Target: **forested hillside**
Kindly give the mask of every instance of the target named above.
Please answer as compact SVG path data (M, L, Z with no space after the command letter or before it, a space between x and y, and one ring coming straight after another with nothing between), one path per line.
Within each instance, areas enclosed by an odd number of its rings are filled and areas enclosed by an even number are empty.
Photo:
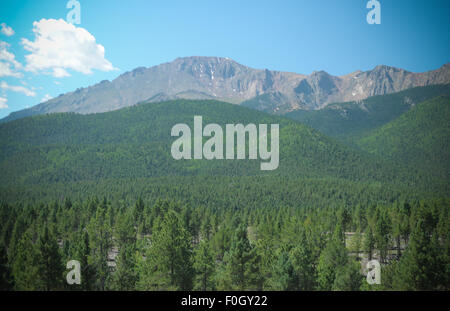
M416 105L426 100L442 95L450 95L450 84L444 84L422 87L418 87L387 95L370 97L366 99L353 102L331 104L323 109L314 111L300 110L288 113L286 116L305 124L309 125L314 128L329 136L334 137L344 142L352 144L363 136L371 131L396 119Z
M400 117L365 136L357 142L358 146L367 151L374 154L426 170L444 178L449 178L450 166L450 96L443 96L423 102L417 105Z
M0 125L0 289L31 290L293 290L386 290L431 289L448 290L450 265L448 178L348 147L307 126L288 119L221 102L179 100L170 102L142 104L116 111L93 115L54 114L21 119ZM203 115L203 124L250 123L280 124L280 165L276 171L260 171L260 160L174 160L169 151L174 138L170 136L172 125L185 122L193 128L193 115ZM382 262L382 285L369 286L365 281L365 263L374 258ZM65 265L71 259L80 261L82 268L82 285L67 285Z
M22 185L33 186L59 182L96 181L113 178L143 178L159 176L188 176L199 175L210 176L225 175L229 176L280 175L301 178L343 178L354 181L376 181L407 185L418 187L432 183L427 176L419 179L402 166L393 167L387 161L359 152L340 144L308 127L284 118L272 116L249 109L225 103L210 101L194 101L180 100L171 102L144 104L108 113L87 115L67 114L54 114L23 119L0 125L0 167L3 173L0 178L2 187L10 185ZM203 115L203 124L218 123L224 128L226 123L280 124L280 164L277 170L265 173L259 169L260 160L184 160L178 161L173 159L170 153L171 144L176 139L170 136L172 126L179 123L186 123L193 129L193 119L195 115Z

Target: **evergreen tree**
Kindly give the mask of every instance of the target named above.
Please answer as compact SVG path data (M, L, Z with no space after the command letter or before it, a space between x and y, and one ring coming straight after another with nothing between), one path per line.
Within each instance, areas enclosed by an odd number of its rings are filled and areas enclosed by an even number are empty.
M40 277L40 272L38 267L37 252L33 242L33 235L31 229L28 229L18 241L13 264L12 268L12 272L14 279L14 290L44 290L44 284L42 284Z
M44 285L44 289L48 291L51 290L58 290L62 288L64 278L63 274L64 270L58 244L56 238L53 233L50 232L46 225L43 232L39 238L37 244L37 249L38 265L39 275Z
M364 243L363 248L364 246L364 250L368 255L369 262L373 257L373 252L375 244L375 240L373 234L370 224L368 224L364 235Z
M236 231L231 242L231 247L224 257L224 261L229 279L231 280L231 288L237 290L245 290L251 288L253 282L257 277L255 269L255 257L256 255L248 239L246 226L240 224Z
M442 256L442 249L440 246L436 232L430 232L425 220L420 217L412 234L407 248L399 262L394 284L395 289L402 290L439 290L448 289L448 284L446 283L445 268L445 263Z
M348 260L347 256L347 252L344 245L342 241L334 236L327 244L327 245L320 255L319 262L317 269L317 286L319 290L332 290L333 285L335 281L336 275L336 271L343 267L347 264Z
M95 272L95 287L101 290L105 290L106 285L106 281L109 277L110 271L108 264L108 254L112 244L112 237L111 230L106 213L104 204L97 207L97 210L88 227L88 232L90 240L89 248L91 249L91 254L89 258L89 264Z
M0 291L4 291L11 290L13 285L11 273L8 261L6 249L2 243L0 243Z
M183 227L178 215L175 211L169 210L165 216L159 230L155 232L152 240L152 244L147 254L152 265L157 271L167 275L168 279L170 285L182 290L190 290L192 287L193 274L191 238L187 230Z
M346 207L341 207L339 211L338 212L338 221L342 229L342 231L344 236L344 240L343 241L346 246L345 233L349 227L352 221L350 212L348 208Z
M359 290L362 284L362 276L360 272L360 265L357 261L349 259L348 263L346 265L337 267L336 274L334 282L332 286L332 290L339 291L355 291Z
M119 290L132 290L135 288L135 284L137 280L136 269L136 262L135 258L136 254L136 231L134 225L133 216L129 213L123 215L119 215L117 222L116 229L117 240L119 251L116 262L116 269L112 281L112 288Z
M214 289L213 279L213 275L215 270L215 262L213 254L207 241L203 239L197 246L195 250L194 261L194 268L196 271L197 275L194 289L205 291Z
M296 274L288 252L283 250L280 250L277 255L277 260L275 263L271 280L272 288L273 290L284 291L292 291L297 289L298 283L297 276Z
M313 290L315 286L316 273L315 266L315 260L312 248L307 239L304 231L302 230L300 235L298 244L290 251L290 256L296 276L296 279L298 283L296 287L300 290L305 291L309 290Z
M389 246L390 240L391 240L390 235L390 219L387 213L385 208L377 207L376 212L376 217L375 230L374 234L376 246L380 254L380 259L381 263L385 263Z
M82 230L77 236L79 237L76 244L76 248L74 258L80 262L81 276L81 280L80 289L85 290L89 290L94 287L95 279L95 272L93 268L89 263L90 252L89 237L87 230ZM75 284L75 288L77 288Z

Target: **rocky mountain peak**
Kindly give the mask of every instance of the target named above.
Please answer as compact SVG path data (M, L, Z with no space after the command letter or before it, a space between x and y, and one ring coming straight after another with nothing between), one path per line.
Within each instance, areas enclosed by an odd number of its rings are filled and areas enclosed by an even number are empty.
M365 99L370 96L391 93L417 86L450 83L450 64L446 64L437 70L421 73L414 73L398 68L382 65L377 66L373 69L365 72L359 71L343 76L334 76L324 71L315 71L308 76L295 73L256 69L245 66L229 58L215 57L192 56L179 58L171 62L151 67L139 67L123 74L112 81L103 81L93 86L67 93L25 110L14 112L2 121L7 121L30 115L57 112L75 112L84 114L110 111L137 104L144 101L155 102L179 98L196 99L213 99L246 105L257 109L280 114L299 109L321 109L330 103Z

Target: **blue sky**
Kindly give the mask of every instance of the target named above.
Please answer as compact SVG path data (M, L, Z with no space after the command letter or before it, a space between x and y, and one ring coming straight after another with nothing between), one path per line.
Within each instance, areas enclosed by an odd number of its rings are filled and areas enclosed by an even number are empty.
M9 53L0 55L0 62L6 62L5 57L9 59L10 74L0 72L0 118L14 111L38 104L45 96L55 97L63 93L94 84L105 79L112 80L122 73L140 66L151 66L170 61L178 57L197 55L229 57L247 66L308 74L315 70L323 70L335 75L346 74L356 70L368 70L381 63L419 72L435 69L450 61L449 52L450 0L411 1L403 0L381 0L381 25L369 25L366 21L368 0L295 0L291 1L239 0L216 1L210 0L173 1L129 0L78 0L81 5L81 22L73 32L79 34L86 44L80 52L67 41L60 50L58 42L48 45L37 41L33 23L51 19L62 20L59 24L63 35L67 34L65 22L67 14L70 10L66 8L67 0L42 0L36 1L0 0L0 24L4 23L3 31L0 35L0 49ZM78 54L93 52L94 57L81 57L77 60ZM61 56L64 50L71 55L65 58Z

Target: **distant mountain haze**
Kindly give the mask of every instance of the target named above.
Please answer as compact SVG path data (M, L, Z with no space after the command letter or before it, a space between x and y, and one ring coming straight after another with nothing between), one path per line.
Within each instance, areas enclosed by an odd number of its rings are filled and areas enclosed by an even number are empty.
M414 87L450 83L450 64L445 64L439 69L422 73L414 73L401 69L385 66L378 66L366 72L358 71L342 76L333 76L323 71L316 71L309 75L252 68L242 65L228 58L212 57L185 57L150 68L140 67L125 73L110 82L106 80L92 86L64 94L33 107L12 113L1 121L8 121L32 115L60 112L72 112L87 114L111 111L143 102L158 102L175 99L214 99L241 105L270 113L281 114L301 109L308 110L322 109L331 103L359 100L376 95L382 95L399 91Z

